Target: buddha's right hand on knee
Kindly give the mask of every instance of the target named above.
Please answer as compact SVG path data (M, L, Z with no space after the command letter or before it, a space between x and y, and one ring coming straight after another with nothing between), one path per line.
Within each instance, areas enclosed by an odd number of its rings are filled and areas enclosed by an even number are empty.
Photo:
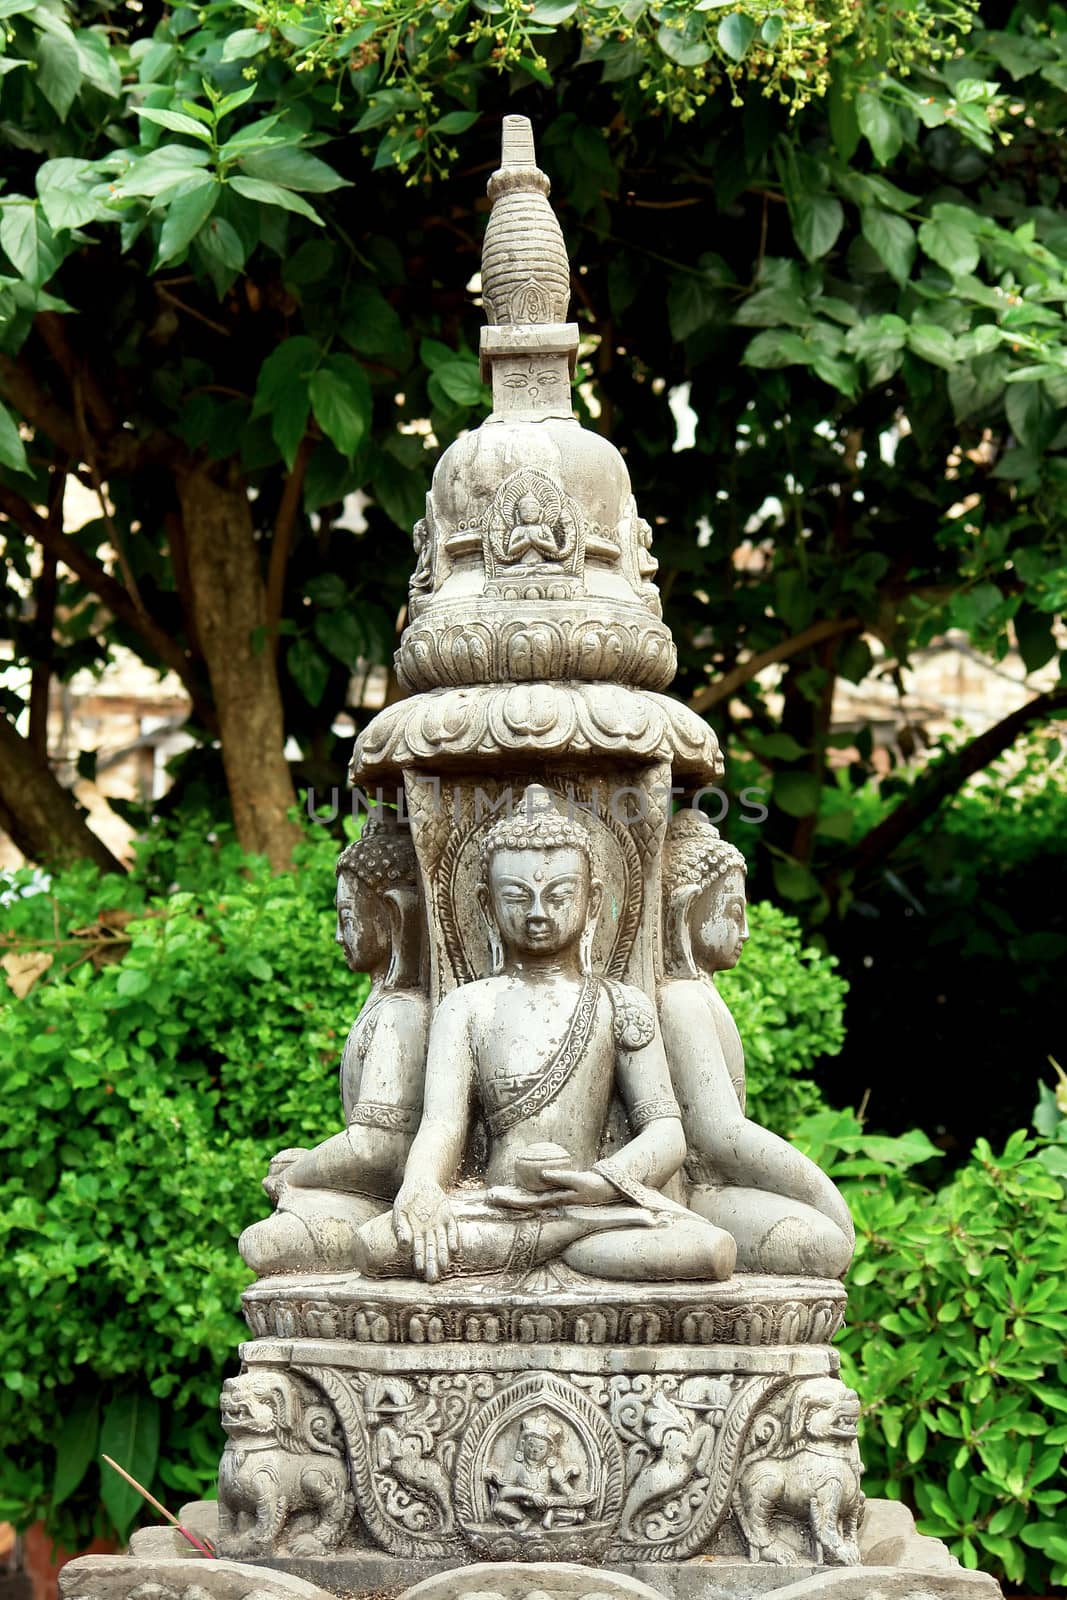
M434 1180L406 1180L395 1199L393 1210L394 1227L399 1244L411 1247L415 1272L433 1284L447 1271L451 1260L459 1250L458 1225L447 1195Z

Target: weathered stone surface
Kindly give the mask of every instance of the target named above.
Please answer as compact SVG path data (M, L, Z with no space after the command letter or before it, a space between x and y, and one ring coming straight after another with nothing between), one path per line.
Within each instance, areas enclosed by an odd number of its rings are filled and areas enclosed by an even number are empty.
M650 1286L611 1283L553 1266L513 1284L506 1276L459 1278L421 1285L416 1298L409 1282L370 1281L356 1274L274 1278L257 1282L243 1296L244 1315L252 1332L259 1337L340 1339L363 1344L439 1345L449 1343L584 1345L785 1345L829 1343L844 1322L846 1293L837 1280L746 1274L718 1283L681 1283Z
M74 1559L59 1570L59 1590L62 1600L324 1600L329 1592L291 1573L201 1557L194 1550L192 1560L181 1558L117 1556L87 1556Z
M595 1593L616 1600L650 1600L650 1592L667 1600L752 1600L767 1594L778 1600L858 1600L878 1600L993 1600L1000 1590L989 1576L963 1570L943 1544L916 1533L911 1513L899 1503L875 1500L866 1502L859 1537L862 1566L845 1568L749 1563L735 1554L665 1562L620 1561L598 1566L539 1562L478 1562L457 1568L454 1557L400 1559L369 1550L314 1558L275 1558L242 1564L226 1561L207 1564L185 1540L177 1556L185 1556L185 1572L175 1573L171 1564L163 1575L167 1595L147 1591L140 1600L183 1600L189 1587L209 1571L211 1582L188 1600L204 1600L204 1591L220 1600L246 1600L242 1578L231 1581L223 1569L267 1579L299 1579L322 1595L395 1595L407 1584L413 1600L472 1600L473 1595L499 1595L502 1600L580 1600ZM160 1558L151 1554L172 1529L147 1528L134 1535L129 1558L85 1558L90 1577L98 1561L104 1589L84 1580L77 1592L92 1600L124 1600L145 1582L159 1582ZM197 1502L181 1507L180 1520L199 1536L217 1537L217 1503ZM886 1553L892 1540L900 1559L889 1559ZM292 1600L311 1600L306 1592L292 1594ZM117 1577L113 1565L117 1560L124 1568Z
M663 1600L662 1592L625 1573L567 1563L538 1563L525 1566L489 1562L456 1569L424 1579L406 1591L400 1600L489 1600L490 1595L495 1600Z

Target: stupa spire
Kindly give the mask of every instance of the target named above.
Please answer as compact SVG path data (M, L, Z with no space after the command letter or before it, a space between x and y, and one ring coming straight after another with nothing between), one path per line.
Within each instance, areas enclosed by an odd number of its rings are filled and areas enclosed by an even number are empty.
M551 182L538 166L531 123L525 116L510 115L503 118L501 164L487 183L492 209L483 245L481 286L488 326L482 329L481 354L483 379L494 382L494 414L519 411L569 413L569 389L578 343L578 328L566 320L570 299L570 264L561 228L548 199ZM554 380L542 385L528 365L546 366Z

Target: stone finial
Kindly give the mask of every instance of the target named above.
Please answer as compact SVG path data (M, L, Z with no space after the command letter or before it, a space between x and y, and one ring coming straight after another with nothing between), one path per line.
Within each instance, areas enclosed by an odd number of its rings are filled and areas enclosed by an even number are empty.
M490 325L537 325L565 323L570 296L570 272L569 261L560 226L547 198L550 187L548 178L537 166L531 122L525 116L509 115L503 119L501 167L489 178L488 194L493 206L483 246L482 265L482 295Z

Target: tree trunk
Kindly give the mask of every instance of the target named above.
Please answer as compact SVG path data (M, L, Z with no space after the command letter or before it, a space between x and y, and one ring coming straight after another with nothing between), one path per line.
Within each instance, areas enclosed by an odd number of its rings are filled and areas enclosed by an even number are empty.
M200 464L176 471L176 484L181 507L196 634L202 648L217 713L223 761L238 838L245 850L266 856L276 872L288 869L300 830L286 815L297 799L284 753L284 715L273 653L266 638L266 595L245 484L236 466Z
M45 865L59 865L76 860L89 859L106 872L121 872L125 869L90 828L70 792L60 784L44 756L20 735L7 717L0 715L0 825L27 859Z

